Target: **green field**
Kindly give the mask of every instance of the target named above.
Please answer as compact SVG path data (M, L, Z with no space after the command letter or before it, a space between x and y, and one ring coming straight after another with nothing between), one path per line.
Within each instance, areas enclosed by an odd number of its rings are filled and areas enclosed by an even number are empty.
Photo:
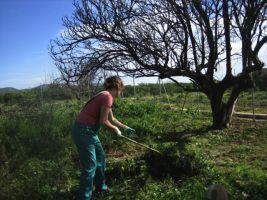
M212 184L221 184L231 193L232 199L267 199L267 121L254 121L234 118L231 129L217 130L210 130L211 114L207 112L199 112L199 110L209 110L209 105L206 97L201 94L189 93L184 101L185 93L166 96L126 98L116 100L114 112L118 119L136 129L136 135L133 139L159 150L163 154L157 154L117 137L109 131L102 127L100 137L107 155L107 168L106 172L108 185L112 188L112 192L103 196L94 197L95 200L132 200L199 199L203 199L208 186ZM80 171L78 155L70 134L70 130L75 117L86 101L68 100L46 101L41 104L37 99L0 105L0 199L73 199L77 190ZM241 95L236 106L238 111L251 111L251 94L248 92ZM266 113L266 92L257 92L256 99L258 112ZM175 108L169 109L169 102ZM186 108L183 112L180 108Z
M161 106L170 107L181 111L183 109L190 109L204 111L211 111L210 106L209 100L206 95L202 93L190 92L179 92L181 93L165 94L165 93L160 96L153 96L147 97L149 96L137 97L137 101L145 101L149 99L155 99L161 102ZM253 95L251 90L240 94L238 99L236 103L235 110L237 112L242 112L253 113L253 103L254 107L256 113L263 114L267 114L267 92L263 91L255 91ZM229 97L229 93L225 93L225 101ZM254 97L254 102L253 100Z

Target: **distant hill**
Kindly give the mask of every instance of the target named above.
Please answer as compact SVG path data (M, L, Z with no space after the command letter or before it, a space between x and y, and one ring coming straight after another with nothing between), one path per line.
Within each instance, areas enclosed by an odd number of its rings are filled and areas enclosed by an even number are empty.
M48 84L44 84L37 86L30 89L40 89L42 86L42 89L46 89L49 88L50 85Z
M20 91L18 89L11 87L7 87L3 88L0 88L0 93L7 93Z

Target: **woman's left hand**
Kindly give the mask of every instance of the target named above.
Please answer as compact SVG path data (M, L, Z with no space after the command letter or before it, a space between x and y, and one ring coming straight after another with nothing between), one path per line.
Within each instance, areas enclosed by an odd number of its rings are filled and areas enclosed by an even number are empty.
M136 131L132 128L128 127L127 126L126 131L129 136L134 135Z

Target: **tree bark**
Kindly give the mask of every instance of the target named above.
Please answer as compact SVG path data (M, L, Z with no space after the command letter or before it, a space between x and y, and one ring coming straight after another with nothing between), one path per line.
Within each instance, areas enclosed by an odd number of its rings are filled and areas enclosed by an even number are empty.
M224 91L218 91L218 88L216 88L216 91L213 91L211 97L210 96L210 101L212 112L213 121L212 128L217 129L229 128L231 125L232 116L234 111L235 106L239 93L240 95L241 90L234 88L231 93L229 98L226 103L223 101L223 97Z

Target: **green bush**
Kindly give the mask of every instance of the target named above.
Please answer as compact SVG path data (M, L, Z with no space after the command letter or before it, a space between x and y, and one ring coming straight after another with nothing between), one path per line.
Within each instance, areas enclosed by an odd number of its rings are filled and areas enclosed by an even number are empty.
M0 94L0 103L7 105L11 105L15 104L19 102L23 99L23 95L22 94L18 92L13 92L15 93L6 93Z

